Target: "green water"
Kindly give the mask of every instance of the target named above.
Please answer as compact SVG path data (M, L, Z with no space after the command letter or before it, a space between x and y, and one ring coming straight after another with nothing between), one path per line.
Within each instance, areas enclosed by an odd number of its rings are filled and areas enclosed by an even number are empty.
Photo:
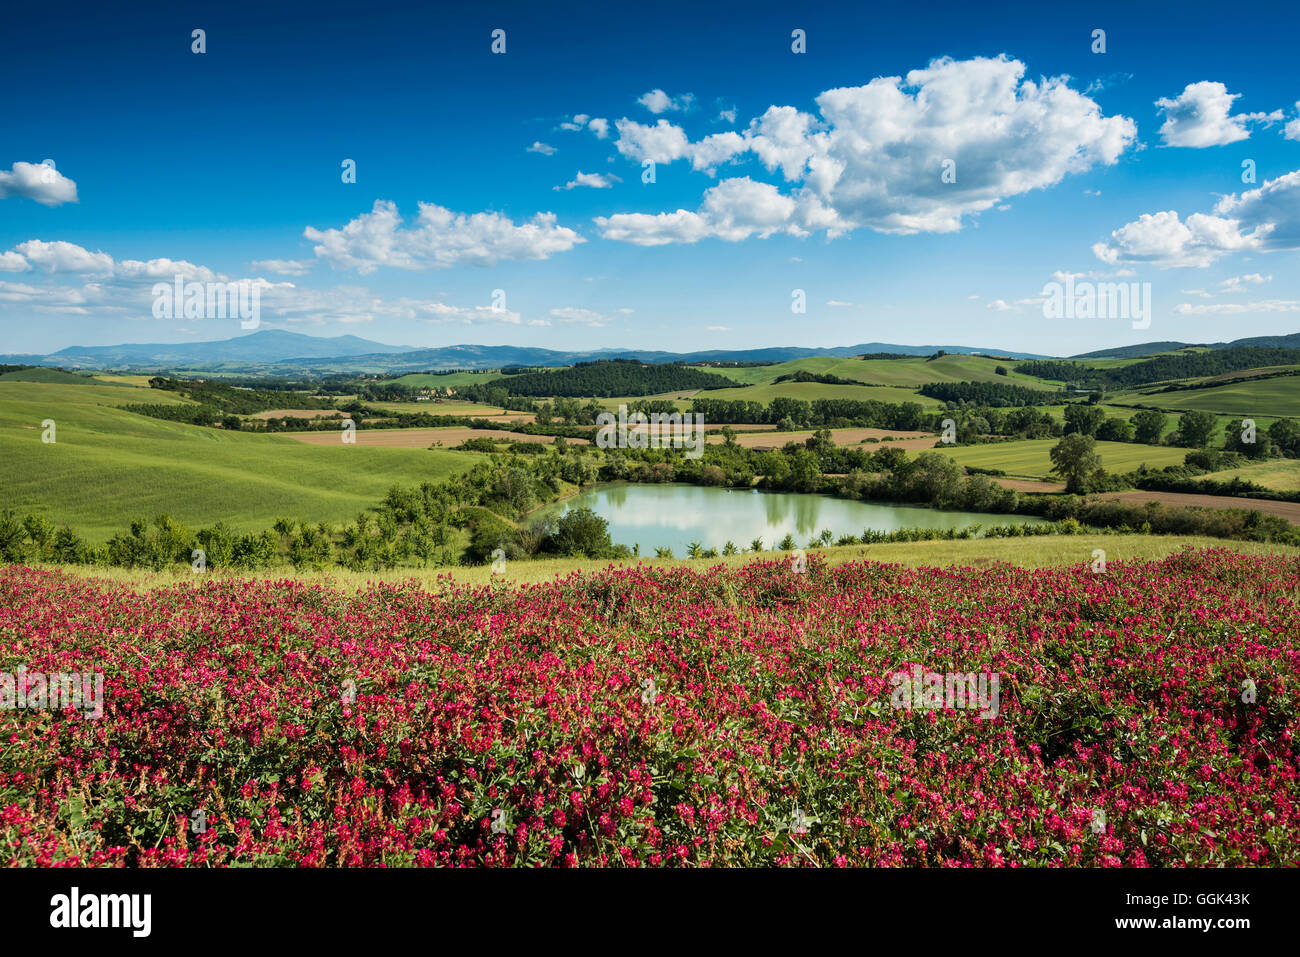
M640 545L642 555L652 555L655 548L669 547L677 557L684 557L691 542L698 541L704 548L721 548L728 540L746 549L757 536L768 550L790 533L801 548L828 527L836 538L848 534L860 536L866 528L887 532L906 527L958 529L977 523L983 526L1043 523L1039 517L936 510L923 507L845 500L822 495L711 488L691 485L612 484L594 489L538 511L537 515L559 516L568 508L588 507L608 521L611 538L617 544Z

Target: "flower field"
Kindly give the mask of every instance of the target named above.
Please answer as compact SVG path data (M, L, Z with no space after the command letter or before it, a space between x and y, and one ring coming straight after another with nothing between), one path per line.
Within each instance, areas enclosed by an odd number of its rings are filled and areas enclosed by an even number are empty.
M0 810L4 860L11 865L200 866L1105 866L1272 865L1300 863L1300 768L1297 761L1300 561L1215 550L1182 553L1155 563L1026 571L1005 566L916 570L864 562L827 568L811 556L804 574L779 560L708 572L624 568L528 586L374 586L355 595L300 583L224 580L144 592L33 568L0 568L0 672L103 672L103 716L95 720L74 710L0 709ZM894 708L890 675L917 665L931 671L999 675L997 716L954 708Z

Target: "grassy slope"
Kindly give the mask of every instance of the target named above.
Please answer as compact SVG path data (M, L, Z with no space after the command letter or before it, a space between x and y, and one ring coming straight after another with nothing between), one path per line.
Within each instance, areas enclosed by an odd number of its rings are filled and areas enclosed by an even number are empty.
M761 384L735 389L723 389L700 392L699 397L757 402L767 404L777 397L782 397L810 401L821 399L843 399L897 403L913 402L928 408L937 408L943 404L938 401L901 387L869 387L801 382L785 382L777 384Z
M919 357L862 360L853 358L809 357L768 366L739 368L705 369L746 384L771 384L778 376L804 371L889 386L914 387L930 382L951 381L992 381L1019 384L1027 387L1050 388L1043 380L1015 374L1013 360L997 360L974 356L948 355L932 361ZM1000 365L1011 371L1008 376L997 375L995 369Z
M1266 379L1238 381L1216 387L1131 397L1134 402L1166 409L1207 411L1232 415L1255 417L1257 421L1264 416L1300 416L1300 375Z
M1188 547L1223 548L1250 554L1276 553L1300 557L1300 548L1188 536L1082 535L1029 537L1011 539L939 541L838 547L812 550L809 555L823 555L831 564L862 560L911 566L977 566L1003 561L1020 567L1041 567L1092 563L1094 549L1104 549L1108 563L1160 558ZM655 567L688 567L701 570L721 564L735 566L758 560L788 559L789 553L769 552L714 559L640 559L619 563L578 559L511 562L497 581L514 584L548 581L557 576L602 569L612 564L643 564ZM420 580L428 587L435 587L439 578L485 585L494 579L488 566L355 573L337 568L320 574L297 574L288 569L251 576L245 574L232 577L290 578L356 589L376 581ZM193 581L196 577L188 571L151 572L143 570L99 569L73 566L68 569L76 574L153 587Z
M1300 460L1279 459L1249 465L1234 469L1209 474L1203 478L1221 481L1229 481L1234 478L1252 481L1269 488L1281 491L1300 491Z
M391 384L422 388L458 388L471 385L484 384L503 377L500 372L489 372L477 373L460 372L443 375L434 375L423 373L406 374L391 380Z
M1059 439L1034 439L984 445L954 445L935 449L950 455L961 465L1000 469L1012 475L1039 477L1048 477L1052 467L1049 452ZM1126 443L1097 442L1097 450L1101 457L1103 468L1111 472L1126 472L1145 463L1153 468L1182 463L1187 449Z
M469 453L351 446L313 447L289 437L232 433L139 416L113 407L131 401L162 402L176 399L158 391L108 385L92 389L76 386L0 382L0 508L43 512L54 522L68 524L97 542L124 528L133 518L165 512L195 528L221 520L240 530L265 529L279 516L339 523L376 504L393 484L408 485L436 481L469 467L481 457ZM57 423L57 443L43 444L41 422L49 417Z

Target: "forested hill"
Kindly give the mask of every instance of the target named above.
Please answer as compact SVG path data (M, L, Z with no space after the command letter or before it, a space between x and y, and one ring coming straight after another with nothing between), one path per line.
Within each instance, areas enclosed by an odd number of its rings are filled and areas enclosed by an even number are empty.
M1300 363L1300 349L1240 347L1213 351L1160 356L1119 368L1100 369L1081 363L1053 360L1040 360L1021 363L1015 368L1018 373L1075 384L1098 384L1114 387L1133 387L1165 380L1216 375L1253 368Z
M616 359L579 363L571 367L548 371L508 375L491 383L491 387L507 389L512 395L581 397L641 396L676 391L734 388L738 383L723 376L677 364L646 364L636 360ZM476 386L461 391L467 397L472 397L472 390L485 387Z

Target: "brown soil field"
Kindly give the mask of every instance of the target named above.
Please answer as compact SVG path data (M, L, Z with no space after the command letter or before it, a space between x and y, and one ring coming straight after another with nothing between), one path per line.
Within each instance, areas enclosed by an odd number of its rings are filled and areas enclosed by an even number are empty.
M300 418L313 418L325 416L331 416L346 417L346 413L336 410L277 409L256 413L247 417L262 420L273 418L293 417Z
M1043 492L1047 493L1064 491L1064 484L1024 479L1017 479L998 477L992 477L992 481L1004 487L1018 491L1027 492Z
M482 437L528 442L551 443L555 437L542 435L531 435L494 430L454 427L450 428L426 429L372 430L360 429L355 433L357 445L400 448L427 448L440 440L445 448L454 447L471 438ZM335 432L313 432L309 433L285 433L305 443L319 445L335 445L341 442L340 434ZM589 444L586 439L566 438L566 443L581 445Z

